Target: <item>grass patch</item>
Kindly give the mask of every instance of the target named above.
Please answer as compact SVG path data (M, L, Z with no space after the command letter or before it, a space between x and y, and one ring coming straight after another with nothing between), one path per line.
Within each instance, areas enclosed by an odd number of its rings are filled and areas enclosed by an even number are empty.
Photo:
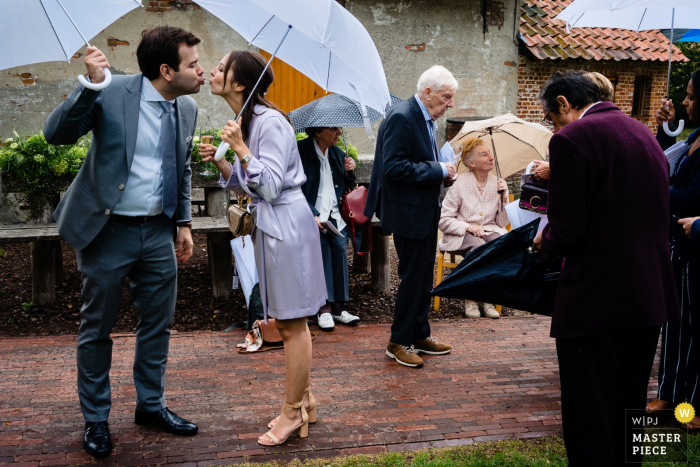
M521 440L508 440L478 443L470 445L445 448L436 448L411 451L370 455L359 455L303 460L297 459L285 462L253 463L235 464L239 467L362 467L491 467L568 467L563 439L559 437L547 437ZM667 463L645 462L643 467L671 467L700 465L700 434L688 435L688 463Z
M285 462L238 464L253 467L279 467L283 465L290 467L367 467L371 466L386 467L448 467L453 466L476 467L499 467L503 466L524 467L564 467L568 465L563 440L557 436L524 440L511 440L477 443L472 445L443 448L426 449L422 450L371 455L356 455L324 459L296 460Z
M686 140L688 140L689 136L697 129L693 128L684 128L684 129L681 133L677 138L677 141Z

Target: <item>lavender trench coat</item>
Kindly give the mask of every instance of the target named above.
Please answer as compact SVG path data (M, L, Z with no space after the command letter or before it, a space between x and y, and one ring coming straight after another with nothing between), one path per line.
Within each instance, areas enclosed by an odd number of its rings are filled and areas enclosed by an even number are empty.
M247 144L253 156L245 171L237 159L232 166L232 173L228 181L220 179L220 186L241 195L245 194L252 197L251 212L255 221L255 227L252 234L257 270L260 282L260 290L266 318L287 319L306 317L314 314L326 303L327 297L318 226L300 187L306 180L297 146L293 128L279 112L257 104L250 126L249 138Z

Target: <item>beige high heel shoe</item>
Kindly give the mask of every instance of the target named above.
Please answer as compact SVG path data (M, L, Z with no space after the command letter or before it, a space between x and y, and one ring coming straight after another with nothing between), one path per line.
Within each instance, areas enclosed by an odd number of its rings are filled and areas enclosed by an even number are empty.
M283 403L283 409L286 408L301 410L302 420L300 425L291 430L287 436L280 441L270 430L262 436L268 436L272 443L266 443L261 441L261 437L257 439L258 444L265 446L275 446L280 445L286 442L292 433L297 432L300 438L308 438L308 425L309 417L303 404L303 401L293 404Z
M308 395L309 407L307 413L309 418L308 423L312 424L317 422L317 402L315 398L311 392L310 393L310 387L305 389L305 393ZM273 419L268 425L268 428L272 429L279 420L279 416Z

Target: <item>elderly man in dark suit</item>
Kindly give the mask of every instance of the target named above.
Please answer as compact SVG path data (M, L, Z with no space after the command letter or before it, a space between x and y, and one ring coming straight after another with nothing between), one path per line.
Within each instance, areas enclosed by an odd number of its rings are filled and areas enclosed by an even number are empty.
M449 162L441 162L438 147L437 119L453 106L453 99L459 83L445 67L433 66L420 76L417 86L417 94L394 106L380 125L369 191L364 213L370 218L376 212L382 228L392 233L399 260L398 271L401 283L397 292L390 340L386 352L387 356L408 367L423 367L423 360L416 354L421 353L437 355L450 353L450 345L437 342L431 335L428 317L436 253L438 224L440 216L440 198L445 185L456 177L455 167Z
M83 285L81 319L77 343L78 389L82 412L86 422L83 446L88 453L99 457L109 455L112 449L108 425L111 402L109 375L112 350L111 330L117 320L125 276L130 278L134 302L140 317L136 335L136 352L133 371L137 396L135 424L156 426L172 434L191 435L197 433L197 426L179 417L167 408L164 396L165 371L168 357L170 331L177 295L177 261L186 262L192 254L190 185L191 181L190 157L198 107L189 94L197 93L205 80L195 46L201 41L191 33L180 28L161 26L144 31L136 53L141 73L130 76L114 76L112 84L99 92L80 86L51 113L44 128L46 140L53 144L71 144L92 130L91 145L83 166L54 213L59 233L75 250ZM109 66L106 57L96 48L88 47L85 61L90 81L97 83L104 81L103 68Z
M669 249L669 169L664 155L647 127L626 115L611 102L600 102L600 92L596 84L576 72L556 73L545 85L540 96L546 120L550 120L556 131L549 144L551 171L549 182L548 224L535 242L544 252L564 257L551 324L551 336L555 338L560 371L562 416L565 443L570 466L599 466L622 465L627 461L641 462L641 457L625 451L632 445L631 430L624 429L631 415L625 410L637 408L637 416L644 413L649 379L662 323L679 319L679 307L675 289Z

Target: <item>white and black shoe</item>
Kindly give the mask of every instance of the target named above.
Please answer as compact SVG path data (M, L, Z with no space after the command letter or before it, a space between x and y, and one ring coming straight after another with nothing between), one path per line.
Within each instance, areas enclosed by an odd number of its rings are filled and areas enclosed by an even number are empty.
M335 322L344 324L348 325L352 325L357 324L361 319L357 316L353 315L346 311L342 311L340 315L332 315L332 317Z
M332 316L330 312L326 312L322 313L318 316L318 325L321 330L326 331L333 331L335 324Z

